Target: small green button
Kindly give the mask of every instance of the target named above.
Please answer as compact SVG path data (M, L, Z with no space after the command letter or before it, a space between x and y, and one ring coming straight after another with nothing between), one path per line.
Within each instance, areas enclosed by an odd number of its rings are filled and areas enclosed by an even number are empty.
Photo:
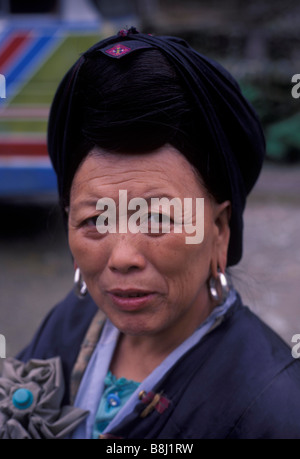
M34 398L32 392L28 389L24 388L20 388L15 391L12 398L13 405L17 408L21 410L22 410L26 409L30 407L32 403Z

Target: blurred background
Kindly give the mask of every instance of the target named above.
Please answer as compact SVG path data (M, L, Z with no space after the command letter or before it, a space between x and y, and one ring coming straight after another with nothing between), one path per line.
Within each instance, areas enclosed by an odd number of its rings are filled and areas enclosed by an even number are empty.
M295 90L292 96L292 76L300 74L300 2L292 0L280 1L200 0L40 0L0 0L0 74L5 76L5 88L0 88L0 332L6 339L6 356L13 355L27 343L45 315L72 288L73 266L57 204L56 181L47 156L46 139L47 120L50 104L59 81L73 62L93 43L128 26L135 25L141 32L180 36L201 52L221 62L238 80L245 95L257 110L265 131L267 143L267 158L260 178L248 201L245 217L244 254L242 262L232 270L233 281L242 294L244 301L290 344L293 335L300 332L299 305L300 255L300 101Z

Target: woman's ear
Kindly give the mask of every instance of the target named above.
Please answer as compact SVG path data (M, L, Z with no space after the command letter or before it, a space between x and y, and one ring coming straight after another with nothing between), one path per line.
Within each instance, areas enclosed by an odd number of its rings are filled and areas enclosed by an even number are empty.
M214 245L214 252L212 257L211 268L212 277L217 278L218 269L219 270L224 273L226 268L227 262L227 255L230 236L230 229L229 225L231 214L231 202L227 200L219 204L215 204L214 215L214 219L216 234Z

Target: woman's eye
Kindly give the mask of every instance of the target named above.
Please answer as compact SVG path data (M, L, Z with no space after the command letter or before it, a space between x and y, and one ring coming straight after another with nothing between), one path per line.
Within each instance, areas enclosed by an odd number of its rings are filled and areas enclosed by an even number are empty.
M170 232L170 228L173 222L172 218L168 215L160 213L154 213L152 212L148 214L148 218L149 232L152 233L168 233Z
M96 227L97 220L98 216L96 216L88 218L83 221L83 226L92 227Z
M159 224L161 224L166 223L170 221L170 218L167 216L163 214L159 213L149 213L148 216L148 221L150 221L150 223Z

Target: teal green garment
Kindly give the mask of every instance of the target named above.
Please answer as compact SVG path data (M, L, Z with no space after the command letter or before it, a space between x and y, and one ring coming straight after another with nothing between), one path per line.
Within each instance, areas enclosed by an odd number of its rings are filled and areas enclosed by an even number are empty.
M125 404L130 397L140 384L140 383L124 378L117 379L109 370L104 382L104 389L96 415L93 431L93 438L96 440L105 429L113 418Z

